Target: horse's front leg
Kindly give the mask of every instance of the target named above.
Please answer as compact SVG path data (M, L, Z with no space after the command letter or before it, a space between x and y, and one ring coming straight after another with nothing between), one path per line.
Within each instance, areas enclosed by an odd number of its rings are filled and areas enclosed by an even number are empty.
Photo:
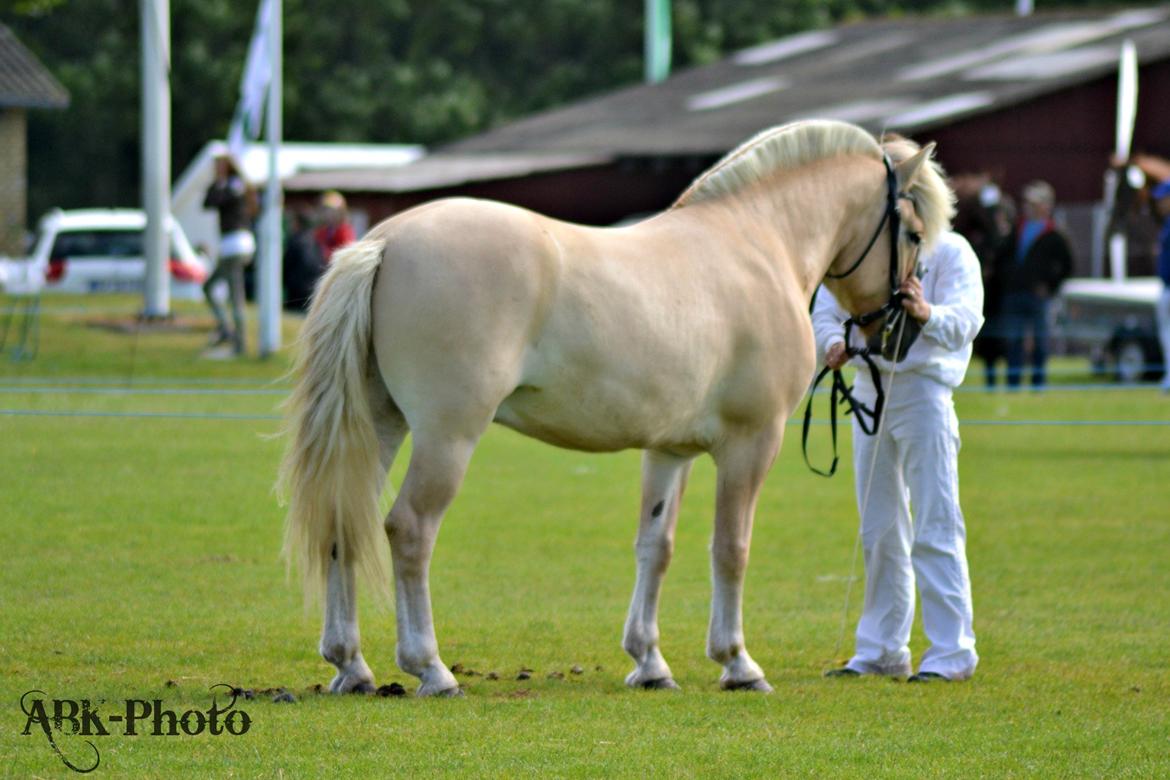
M657 615L661 583L673 554L674 534L681 500L692 460L648 451L643 456L642 494L639 529L635 546L637 562L636 582L623 637L623 647L638 665L626 678L626 684L632 687L659 688L678 688L660 651Z
M332 693L367 693L374 691L374 677L360 651L360 637L357 618L356 593L356 579L353 564L349 560L339 561L335 546L328 570L326 600L323 630L319 649L323 658L335 666L339 670L329 686Z
M761 668L749 655L745 646L742 622L742 598L744 577L748 561L754 512L763 481L778 451L783 432L783 422L755 436L730 438L714 453L717 469L717 501L714 534L711 545L713 594L707 649L708 657L722 665L721 687L731 690L745 689L766 692L772 691Z

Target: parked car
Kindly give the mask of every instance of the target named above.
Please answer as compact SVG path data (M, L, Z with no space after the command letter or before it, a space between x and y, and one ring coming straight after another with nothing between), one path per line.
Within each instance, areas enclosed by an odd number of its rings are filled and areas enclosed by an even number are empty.
M1058 299L1056 318L1058 337L1062 338L1066 352L1087 355L1097 373L1111 373L1121 382L1135 382L1160 378L1165 360L1157 336L1155 307L1162 288L1161 281L1155 277L1136 277L1121 282L1099 279L1069 279L1063 284Z
M33 252L27 261L33 274L44 274L45 290L73 293L140 292L144 289L146 265L143 252L146 217L144 211L133 209L90 209L69 211L53 210L41 219ZM170 253L168 267L172 298L197 299L202 297L201 287L209 273L208 262L196 253L176 221L168 219Z

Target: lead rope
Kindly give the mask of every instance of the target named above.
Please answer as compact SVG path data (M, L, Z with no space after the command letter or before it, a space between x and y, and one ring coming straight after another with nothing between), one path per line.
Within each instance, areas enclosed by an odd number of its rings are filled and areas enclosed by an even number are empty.
M860 508L858 529L854 542L849 573L846 582L846 590L838 638L830 662L830 668L835 668L841 653L847 629L854 580L856 575L857 562L862 540L861 525L868 505L880 443L880 437L884 427L885 414L877 418L873 437L875 441ZM897 371L897 361L893 361L889 380L885 392L887 404L891 395ZM895 344L900 347L905 321L904 317L899 325Z

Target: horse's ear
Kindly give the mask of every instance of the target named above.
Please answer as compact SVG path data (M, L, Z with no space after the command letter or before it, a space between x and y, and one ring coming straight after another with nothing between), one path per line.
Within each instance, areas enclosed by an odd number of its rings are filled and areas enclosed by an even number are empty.
M936 144L932 142L921 149L913 156L895 165L895 170L899 191L905 192L909 189L933 154Z

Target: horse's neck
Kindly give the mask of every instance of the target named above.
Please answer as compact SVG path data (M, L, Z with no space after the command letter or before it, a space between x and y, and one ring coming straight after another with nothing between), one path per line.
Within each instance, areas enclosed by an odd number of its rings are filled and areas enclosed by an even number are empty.
M732 237L742 236L768 254L770 262L783 265L795 280L807 304L823 279L831 263L855 238L858 215L865 212L864 186L859 188L859 166L843 160L826 160L798 170L781 172L725 197L682 207L687 217L706 223L717 234Z

